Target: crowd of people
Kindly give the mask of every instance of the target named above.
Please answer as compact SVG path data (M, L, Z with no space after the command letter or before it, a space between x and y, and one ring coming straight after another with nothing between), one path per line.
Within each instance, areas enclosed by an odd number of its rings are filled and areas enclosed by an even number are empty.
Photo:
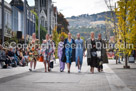
M11 48L7 49L2 47L2 45L0 45L0 64L2 68L10 68L14 67L21 66L23 67L28 65L28 52L22 49L15 48Z
M85 44L83 40L83 39L80 38L80 34L78 33L77 32L77 36L76 40L72 39L71 33L68 33L68 38L67 38L64 40L62 36L61 41L59 44L58 49L58 56L60 60L60 71L63 72L65 67L65 64L63 63L67 63L68 73L70 73L70 69L72 61L73 62L75 62L77 67L78 67L78 71L80 74L83 62L83 56L86 56L85 53L86 48L87 50L87 62L89 67L90 65L90 72L93 73L94 73L94 68L97 68L99 72L102 72L103 70L103 63L108 63L108 60L106 52L105 45L106 45L104 40L102 40L101 34L99 34L97 39L93 36L95 35L94 32L91 32L90 35L90 39L89 37L87 41L86 42Z
M86 56L85 54L85 50L87 50L87 58L87 62L90 67L90 72L93 73L94 73L94 68L97 68L99 72L103 71L103 63L105 62L107 63L108 61L106 51L103 46L105 45L105 41L101 39L101 34L99 34L97 40L94 36L94 32L92 32L90 33L90 37L85 43L83 39L80 38L80 33L77 34L77 38L74 40L72 37L71 33L68 33L68 38L64 39L64 36L61 36L60 39L61 40L58 44L58 50L57 52L60 63L60 72L63 72L65 69L65 64L67 64L68 73L70 73L70 70L72 62L75 62L79 73L81 72L83 61L83 57ZM45 36L45 40L43 40L41 45L39 45L39 41L40 40L36 39L36 35L37 34L33 33L31 42L29 44L27 47L28 48L14 48L4 49L0 44L0 62L3 68L8 68L20 66L26 66L30 61L30 66L29 71L34 71L36 68L37 60L44 63L45 71L46 72L50 72L53 67L53 60L55 60L55 53L56 45L54 41L52 39L52 35L46 34ZM45 66L48 65L48 68ZM33 65L34 63L34 67Z

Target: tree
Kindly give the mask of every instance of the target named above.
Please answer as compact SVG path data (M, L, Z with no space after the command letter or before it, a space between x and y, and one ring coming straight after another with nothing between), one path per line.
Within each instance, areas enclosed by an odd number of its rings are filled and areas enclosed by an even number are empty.
M135 49L136 47L136 1L134 0L130 0L129 2L128 0L128 5L129 5L128 9L129 11L128 18L129 32L128 34L127 32L127 36L129 36L129 43L133 44Z
M115 12L115 9L113 8L116 8L116 2L115 4L114 0L104 0L106 5L107 5L108 8L111 12L111 16L112 16L110 20L113 24L113 26L114 24L113 29L115 40L115 44L116 44L118 39L117 36L118 31L116 22L117 20ZM116 59L116 64L118 63L117 60L118 60L117 57L118 59L117 55L118 54L115 55ZM116 49L114 49L116 53L119 51L115 48Z
M65 16L61 13L60 13L56 16L58 16L58 21L57 19L58 24L57 28L58 27L57 29L58 33L61 33L61 29L63 28L63 31L62 32L68 33L69 31L68 27L69 25L69 24L66 18L63 17Z
M118 21L117 25L118 27L118 31L119 29L117 36L118 39L117 44L120 45L124 45L124 47L118 46L119 51L118 54L121 53L123 53L125 56L125 64L124 68L129 68L128 64L128 60L127 60L129 55L131 54L132 50L134 50L134 47L132 46L135 45L136 35L136 16L135 18L136 10L136 1L134 0L121 0L119 1L118 2L118 7L115 9ZM132 44L134 45L130 46L130 44Z
M53 30L53 41L54 41L56 45L55 54L56 59L58 54L57 53L58 49L58 45L60 41L61 36L63 36L65 40L66 37L67 39L67 34L65 32L61 32L60 35L57 31L56 32L57 28L56 26Z

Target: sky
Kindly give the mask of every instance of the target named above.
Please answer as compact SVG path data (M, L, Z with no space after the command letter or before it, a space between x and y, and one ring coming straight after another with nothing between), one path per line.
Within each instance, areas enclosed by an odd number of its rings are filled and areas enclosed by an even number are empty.
M104 1L105 0L53 0L54 5L57 6L59 12L63 13L65 17L77 16L83 14L94 14L102 12L107 11L109 10L106 5ZM27 0L29 4L29 5L33 6L34 4L34 0ZM110 0L112 1L112 5L113 4L117 1L119 0ZM6 0L5 1L9 2L12 0Z

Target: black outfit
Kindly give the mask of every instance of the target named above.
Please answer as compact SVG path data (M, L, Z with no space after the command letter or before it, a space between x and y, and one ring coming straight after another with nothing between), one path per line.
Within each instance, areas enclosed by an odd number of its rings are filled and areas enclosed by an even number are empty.
M103 53L102 55L103 51L101 50L103 50L102 46L103 48L102 44L103 46L102 40L97 40L98 44L97 45L97 51L101 51L101 57L98 57L98 67L99 69L103 69L103 59L102 57Z
M15 57L14 59L10 60L11 61L11 65L12 67L16 67L17 66L17 62L15 61ZM10 51L8 51L8 56L10 57L14 57L14 52Z
M97 50L95 46L94 48L94 44L96 46L95 40L91 40L91 43L92 47L90 51L91 56L92 57L87 60L89 61L88 64L89 65L92 67L98 67L97 56L96 52Z
M8 51L8 56L10 57L14 57L14 52L10 51Z

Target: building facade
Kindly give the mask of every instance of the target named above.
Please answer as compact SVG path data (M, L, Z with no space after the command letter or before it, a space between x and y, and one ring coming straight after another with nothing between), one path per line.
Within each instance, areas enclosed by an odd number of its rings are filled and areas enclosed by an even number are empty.
M27 18L26 16L27 20L26 18L26 24L24 21L24 14L25 16L24 11L24 2L21 0L12 0L10 3L12 7L13 12L12 15L12 25L13 23L12 27L13 31L22 31L23 36L25 32L24 31L24 25L25 23L26 25L26 34L29 35L33 35L31 34L35 32L35 18L34 14L30 11L30 8L27 2L26 3L26 14Z
M28 3L26 3L26 10L27 14L25 15L27 15L26 24L26 31L27 29L26 33L29 35L31 35L36 32L36 27L35 29L36 24L36 20L35 15L31 12L30 5L29 7Z
M7 37L11 38L12 34L11 36L12 22L11 23L12 20L12 9L10 5L11 4L9 4L6 2L4 2L5 7L4 8L4 36ZM2 33L2 5L1 0L0 1L0 34L3 34ZM1 36L3 35L0 35Z
M56 15L54 14L56 14L54 10L54 7L52 3L52 0L35 0L35 10L37 14L40 13L39 15L40 19L40 26L41 24L44 28L45 27L49 34L51 34L53 29L55 28Z

